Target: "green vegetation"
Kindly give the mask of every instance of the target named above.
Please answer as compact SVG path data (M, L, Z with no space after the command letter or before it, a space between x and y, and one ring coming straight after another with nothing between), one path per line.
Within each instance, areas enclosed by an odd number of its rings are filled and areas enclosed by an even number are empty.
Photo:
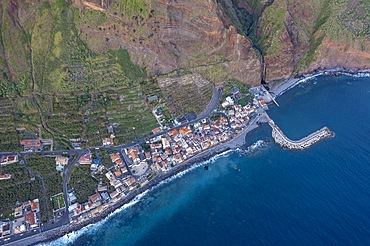
M159 82L162 92L163 100L168 108L169 113L172 118L182 117L184 115L192 112L198 114L202 112L210 100L212 95L213 89L213 84L208 81L203 79L198 76L186 75L179 78L163 77L159 78ZM166 114L166 108L164 108L163 113Z
M51 199L54 212L55 211L61 209L65 207L65 203L63 193L59 193L59 194L52 196Z
M74 168L71 174L71 175L68 186L74 189L78 203L83 203L87 201L88 201L88 197L96 193L97 188L98 184L98 181L90 175L90 165L81 165L79 166Z
M15 206L17 201L22 202L42 197L42 188L40 180L30 178L30 176L25 166L17 163L18 164L12 164L1 168L2 170L2 174L9 173L7 174L12 174L13 178L9 180L0 180L0 208L5 209L9 209Z
M238 88L241 95L242 96L239 103L240 104L244 106L245 105L252 99L252 97L249 92L249 88L250 88L248 85L244 84L238 80L234 79L230 80L228 80L228 81L224 83L224 87L222 96L220 102L221 103L225 101L226 97L232 95L232 89L234 88Z
M27 165L31 173L31 176L35 177L35 179L39 180L42 185L40 189L42 193L42 197L40 197L40 205L42 200L45 205L40 207L41 216L43 220L52 218L53 214L52 212L53 208L51 197L62 192L62 186L63 180L59 172L56 171L55 164L55 158L51 157L46 157L40 156L34 155L36 156L27 156Z
M13 210L9 208L10 209L3 210L0 215L0 219L3 220L7 219L14 220L15 217L14 216Z

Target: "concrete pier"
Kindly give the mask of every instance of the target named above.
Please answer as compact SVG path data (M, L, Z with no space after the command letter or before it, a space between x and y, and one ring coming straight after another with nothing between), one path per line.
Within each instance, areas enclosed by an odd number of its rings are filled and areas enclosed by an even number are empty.
M334 137L334 133L329 129L330 128L324 127L297 141L291 140L287 137L284 134L279 127L275 124L273 120L270 119L268 122L272 129L272 136L275 142L281 146L281 147L286 148L293 150L302 150L311 146L320 140L324 138Z

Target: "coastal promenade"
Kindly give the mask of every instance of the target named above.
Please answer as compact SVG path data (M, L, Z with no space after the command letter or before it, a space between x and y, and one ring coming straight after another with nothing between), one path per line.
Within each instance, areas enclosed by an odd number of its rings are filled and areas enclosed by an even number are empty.
M322 139L332 137L334 136L334 134L329 128L325 127L322 128L299 140L292 140L285 136L281 129L275 124L273 120L270 119L268 122L272 129L272 136L275 142L281 146L281 147L286 148L293 150L302 150L307 148L311 146Z

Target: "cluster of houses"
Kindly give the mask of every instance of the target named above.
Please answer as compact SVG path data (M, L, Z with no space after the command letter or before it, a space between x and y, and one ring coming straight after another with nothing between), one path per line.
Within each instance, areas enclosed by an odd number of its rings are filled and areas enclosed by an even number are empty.
M95 194L89 197L87 202L82 204L76 203L70 205L69 208L70 217L72 222L80 222L83 220L93 217L115 203L121 198L127 195L132 190L136 188L137 183L135 178L130 174L120 153L117 152L110 154L110 159L114 166L108 169L99 161L92 158L91 153L88 153L80 157L79 163L83 165L90 165L90 170L94 173L103 173L109 182L110 186L114 187L114 191L109 191L108 186L103 184L101 180L100 180ZM69 196L69 202L72 203L72 200L76 200L72 192Z
M217 121L213 122L206 120L196 123L192 126L186 126L176 129L171 130L155 138L151 138L149 142L150 146L150 149L144 152L145 159L139 161L145 161L150 168L151 171L157 173L166 171L190 158L198 153L210 148L218 144L229 140L231 136L228 120L224 117L220 117Z
M39 227L41 222L40 217L39 199L35 199L31 201L24 202L13 209L14 220L9 220L11 219L0 221L0 238L33 230Z
M14 163L18 162L18 155L5 155L1 156L1 161L0 163L1 167ZM12 178L12 175L10 174L0 174L0 180L7 180Z
M99 161L92 159L91 152L81 156L78 162L83 165L90 165L90 170L94 173L99 173L104 175L111 186L103 185L100 180L95 194L89 197L87 202L81 204L75 203L69 206L71 222L79 222L85 219L90 218L101 212L139 187L143 186L161 172L166 172L196 155L233 138L233 135L243 128L250 121L251 115L255 113L257 108L262 106L260 101L243 106L233 103L240 97L239 91L234 89L232 98L228 97L225 104L222 106L227 106L227 111L219 115L216 120L206 119L187 126L180 126L174 129L160 133L164 129L157 128L153 130L154 136L148 140L145 144L122 149L109 155L113 167L107 168ZM113 138L108 139L103 139L103 145L107 146L113 144Z
M227 113L230 121L230 125L232 129L233 129L237 132L238 131L245 126L246 123L250 120L250 116L256 111L257 106L252 106L254 105L247 104L247 105L243 107L239 105L232 105L231 108Z

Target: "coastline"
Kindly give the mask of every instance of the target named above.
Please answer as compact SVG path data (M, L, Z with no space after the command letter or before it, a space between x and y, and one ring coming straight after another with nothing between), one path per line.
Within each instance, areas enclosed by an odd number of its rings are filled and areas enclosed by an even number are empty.
M236 150L245 144L245 135L259 126L255 122L264 117L257 117L248 125L234 138L218 145L214 146L203 152L199 153L187 160L183 163L174 167L167 172L158 174L153 180L142 187L132 192L113 205L109 207L96 216L78 224L69 224L19 240L13 242L5 243L7 245L18 245L23 242L28 245L33 245L41 243L46 243L52 241L65 235L81 229L89 225L92 225L102 220L129 203L135 201L136 198L144 194L154 188L159 186L163 183L179 174L205 162L216 156L232 150ZM334 76L340 74L352 76L366 77L370 77L370 70L352 70L337 68L333 69L325 70L319 70L315 73L302 75L300 78L291 78L281 83L274 85L270 91L277 97L281 95L298 84L306 81L320 75L332 75Z
M275 84L274 84L270 90L270 94L274 94L275 98L282 95L283 94L287 91L299 84L307 81L321 75L328 76L334 76L343 75L359 77L370 77L370 69L348 69L340 67L334 67L336 68L326 69L317 69L311 73L303 74L293 78L290 78L281 83Z

